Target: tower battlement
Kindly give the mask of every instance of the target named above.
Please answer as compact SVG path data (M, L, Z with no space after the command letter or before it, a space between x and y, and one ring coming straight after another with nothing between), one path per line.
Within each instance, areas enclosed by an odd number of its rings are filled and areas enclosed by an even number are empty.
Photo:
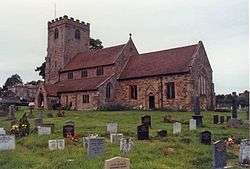
M89 30L90 26L90 24L88 23L83 22L85 21L80 21L79 19L75 19L72 17L69 18L67 15L62 16L64 17L60 17L55 19L48 22L48 27L50 28L58 26L62 24L69 24L81 27L86 27L84 28Z

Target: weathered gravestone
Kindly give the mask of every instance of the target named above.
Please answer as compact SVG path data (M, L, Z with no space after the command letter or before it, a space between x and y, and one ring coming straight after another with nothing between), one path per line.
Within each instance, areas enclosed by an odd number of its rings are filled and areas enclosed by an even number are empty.
M49 150L57 150L58 149L59 150L63 150L65 147L65 140L63 139L60 139L56 140L49 140L48 142L49 146Z
M123 136L123 134L119 133L111 133L110 135L110 139L111 143L118 144L120 143L120 140Z
M226 146L224 142L224 141L219 140L221 141L218 141L214 143L213 144L213 169L223 169L226 165Z
M38 134L41 135L50 135L51 133L51 127L38 126L37 128L38 130Z
M0 135L5 135L6 133L5 129L4 128L0 128Z
M57 142L57 147L59 150L63 150L65 147L65 140L63 139L58 139Z
M73 137L74 137L75 131L75 126L73 122L66 122L64 126L63 127L63 134L64 138Z
M239 162L242 165L246 166L250 166L250 139L243 139L241 142L240 147Z
M214 115L213 118L213 124L218 124L219 122L219 115Z
M167 136L167 130L159 130L157 131L157 135L159 138L163 138Z
M231 118L231 116L226 116L226 120L228 123Z
M225 120L224 116L220 116L220 123L223 124Z
M141 125L137 126L137 134L138 140L148 140L149 138L149 126L147 125Z
M193 99L193 103L194 103L193 107L194 111L194 115L191 117L196 120L196 126L198 127L202 127L203 122L202 121L203 116L201 115L200 108L200 100L199 96L194 96Z
M47 127L50 127L51 129L52 134L53 133L55 128L55 124L51 123L44 123L39 126Z
M15 114L15 109L14 105L10 105L9 107L8 120L12 120L16 119Z
M200 142L203 144L211 144L212 140L212 135L210 131L204 131L200 133Z
M141 118L141 123L150 127L151 128L152 127L151 124L151 116L147 115L146 115L142 117Z
M229 120L227 124L228 127L235 128L240 128L241 127L241 123L239 119L233 119L233 118Z
M120 150L123 154L127 154L132 150L134 143L132 139L133 138L121 138L120 141Z
M189 124L189 130L196 130L196 120L192 119L190 119Z
M108 123L107 126L107 133L111 134L112 133L117 133L118 128L118 124L116 123Z
M57 140L48 140L49 151L50 150L57 150Z
M173 134L176 134L181 133L181 123L177 122L176 121L173 125Z
M107 160L105 160L105 165L104 169L130 169L130 160L127 158L119 157L115 157Z
M3 150L14 150L15 148L15 136L13 135L0 135L0 151Z
M85 147L87 151L87 155L90 157L94 157L100 155L104 153L104 141L105 139L101 137L88 137L84 138Z

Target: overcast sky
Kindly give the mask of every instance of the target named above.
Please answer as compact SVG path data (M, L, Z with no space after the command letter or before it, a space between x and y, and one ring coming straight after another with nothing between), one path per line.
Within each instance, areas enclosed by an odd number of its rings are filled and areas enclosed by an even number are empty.
M0 12L0 86L3 85L7 78L13 74L17 73L21 76L24 82L39 79L38 73L34 71L35 67L39 65L43 62L46 55L47 41L47 21L54 19L54 2L56 2L57 14L58 17L66 14L70 17L76 18L91 24L91 37L101 39L105 47L119 44L127 42L130 32L139 52L141 53L165 49L197 43L201 39L205 46L212 67L216 93L227 93L233 91L242 91L249 88L249 44L248 40L249 36L248 27L248 0L149 0L61 0L1 0Z

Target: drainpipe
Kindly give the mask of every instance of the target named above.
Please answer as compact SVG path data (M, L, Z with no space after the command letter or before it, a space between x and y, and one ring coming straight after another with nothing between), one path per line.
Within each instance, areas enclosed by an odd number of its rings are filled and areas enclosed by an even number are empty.
M164 78L160 77L160 94L161 92L160 104L161 110L163 107L163 84L162 79Z

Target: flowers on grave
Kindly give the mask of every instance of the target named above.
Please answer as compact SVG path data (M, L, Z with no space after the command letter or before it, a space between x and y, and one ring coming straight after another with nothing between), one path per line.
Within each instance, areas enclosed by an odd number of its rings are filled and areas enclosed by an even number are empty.
M30 131L30 122L29 124L26 114L26 112L21 119L15 124L11 126L11 131L10 129L11 134L13 134L17 137L23 137L29 135Z
M67 138L71 141L75 142L79 142L80 140L80 135L76 133L75 133L73 137L71 134L67 134Z
M229 139L225 140L226 146L231 146L235 144L235 142L233 138L227 138Z

